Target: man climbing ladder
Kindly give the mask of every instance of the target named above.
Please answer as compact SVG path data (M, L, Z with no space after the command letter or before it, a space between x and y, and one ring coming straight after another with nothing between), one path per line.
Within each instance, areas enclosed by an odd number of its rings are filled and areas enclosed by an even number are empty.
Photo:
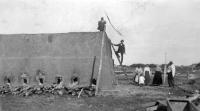
M113 44L111 45L118 46L118 50L116 52L113 47L113 51L114 50L117 57L120 63L121 66L123 62L123 54L125 54L125 49L124 40L120 40L122 41L118 44ZM120 58L121 55L121 60ZM120 52L120 56L119 54Z
M116 55L119 62L120 66L122 66L123 60L123 54L125 54L125 49L124 40L120 40L122 41L118 44L112 44L112 47ZM98 21L98 25L97 29L101 32L105 32L106 28L106 22L102 16L100 21ZM113 29L121 36L123 35L114 27L114 26L111 22L111 21L107 14L106 15L108 20ZM118 46L118 50L116 51L115 52L114 46ZM121 60L120 57L119 52L121 55Z

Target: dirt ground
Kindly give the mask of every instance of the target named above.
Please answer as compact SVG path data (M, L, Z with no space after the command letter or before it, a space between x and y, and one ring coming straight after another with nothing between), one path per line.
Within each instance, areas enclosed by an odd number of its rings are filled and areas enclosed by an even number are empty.
M149 90L149 88L145 88L129 86L128 88L127 85L125 90L123 85L119 87L120 90L122 86L124 90L112 92L106 92L104 95L106 96L88 97L83 97L78 99L77 97L61 96L46 95L38 96L38 95L27 97L22 97L10 96L0 97L1 103L1 110L4 111L57 111L108 111L132 111L142 107L142 104L158 100L162 100L166 98L163 97L167 95L164 91L159 91Z
M0 99L0 111L145 111L145 107L151 102L154 102L158 100L164 100L168 97L174 97L183 96L187 93L177 88L172 89L167 87L168 86L145 86L141 87L133 85L132 82L132 76L118 76L118 85L116 85L116 87L114 91L109 91L101 93L101 95L94 97L82 97L80 98L67 96L41 95L36 95L27 97L9 96L1 96Z

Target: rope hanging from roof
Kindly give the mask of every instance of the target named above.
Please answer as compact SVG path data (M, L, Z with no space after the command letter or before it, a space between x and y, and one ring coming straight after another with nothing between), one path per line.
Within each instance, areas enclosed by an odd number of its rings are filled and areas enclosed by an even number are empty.
M110 18L109 17L105 11L105 14L110 24L115 31L121 36L123 36L121 32L118 30L117 29L111 22Z

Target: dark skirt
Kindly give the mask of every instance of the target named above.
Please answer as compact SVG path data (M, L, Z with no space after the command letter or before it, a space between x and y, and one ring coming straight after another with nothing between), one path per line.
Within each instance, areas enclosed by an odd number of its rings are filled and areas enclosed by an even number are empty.
M154 75L153 81L153 85L161 85L162 83L162 73L160 71L156 71Z
M150 79L151 80L149 71L145 71L145 85L148 85L150 83Z

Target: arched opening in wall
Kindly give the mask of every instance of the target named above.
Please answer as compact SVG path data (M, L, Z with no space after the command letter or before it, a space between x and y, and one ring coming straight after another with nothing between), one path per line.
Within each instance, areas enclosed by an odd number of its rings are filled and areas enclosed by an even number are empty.
M39 83L42 84L44 83L44 79L43 78L39 78Z
M75 87L75 86L79 85L80 80L79 77L75 76L73 76L71 77L71 81L70 85L71 87Z
M63 82L63 77L59 75L60 76L56 76L56 84L61 84L59 83Z
M23 85L27 85L29 81L28 80L28 74L26 73L22 73L21 78Z
M92 84L92 86L96 86L96 79L94 77L91 82Z
M36 75L36 79L39 85L43 85L45 81L45 73L40 70L37 70Z
M56 88L55 86L56 89L64 88L64 84L63 86L64 82L63 77L61 75L57 75L55 79L56 81L55 80L55 84Z
M10 84L11 83L11 79L10 78L6 76L5 78L4 76L4 82L5 84L8 83Z
M5 82L5 83L9 83L10 85L11 81L10 78L7 78Z
M5 78L4 76L4 83L7 87L11 87L11 78L6 76Z
M28 84L28 82L27 78L24 78L23 81L24 84Z

